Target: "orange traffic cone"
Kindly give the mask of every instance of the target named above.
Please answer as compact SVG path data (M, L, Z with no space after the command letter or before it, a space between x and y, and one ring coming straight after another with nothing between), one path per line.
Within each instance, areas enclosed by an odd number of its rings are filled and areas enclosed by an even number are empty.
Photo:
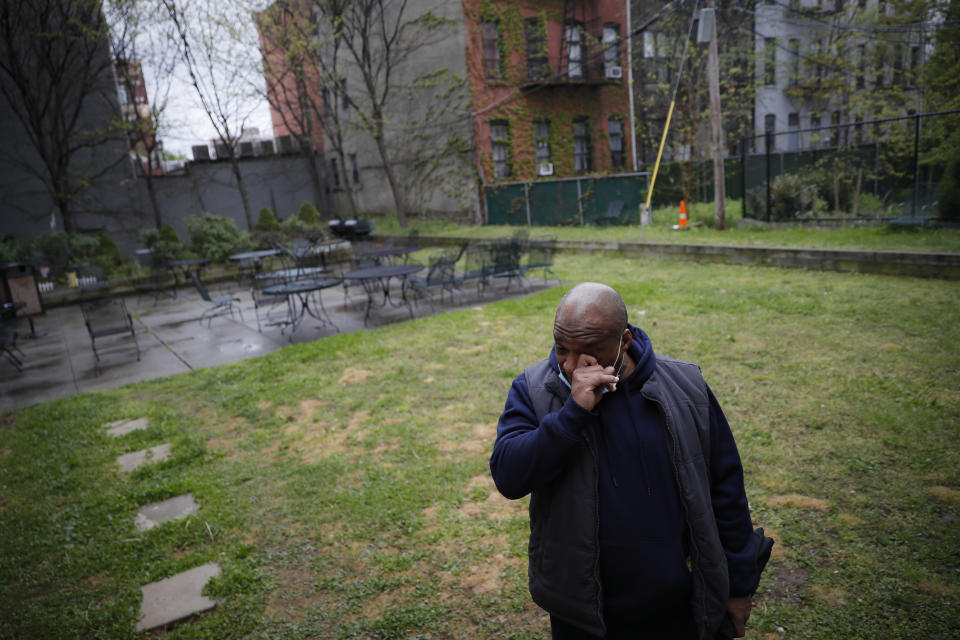
M680 209L678 225L681 229L687 226L688 219L685 202L684 200L680 200Z

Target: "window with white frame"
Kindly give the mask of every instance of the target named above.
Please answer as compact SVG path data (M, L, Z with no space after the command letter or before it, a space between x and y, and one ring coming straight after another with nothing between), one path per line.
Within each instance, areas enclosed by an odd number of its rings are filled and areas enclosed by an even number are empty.
M611 157L611 165L612 169L622 169L625 164L624 149L623 118L618 116L611 116L608 120L608 132Z
M357 154L350 154L351 174L351 178L354 185L358 185L360 181L359 167L358 162Z
M568 77L572 79L581 79L584 75L584 69L583 67L584 57L582 25L580 23L573 22L565 24L565 32L567 45Z
M546 120L534 121L535 158L538 166L551 162L550 131L550 122Z
M574 160L574 169L576 173L586 173L592 170L591 149L588 122L586 117L581 117L574 120L572 124Z
M509 147L510 143L509 134L509 125L507 121L503 120L495 120L490 122L490 128L491 142L494 176L495 179L510 177L511 173L511 169L509 159Z
M502 67L500 53L500 34L499 23L495 21L487 21L482 23L482 44L484 71L486 80L498 80L502 79Z
M603 28L604 65L605 75L607 79L616 78L618 73L622 74L620 48L620 25L615 23L606 23Z
M331 158L331 176L334 189L340 187L340 177L338 165L336 158Z

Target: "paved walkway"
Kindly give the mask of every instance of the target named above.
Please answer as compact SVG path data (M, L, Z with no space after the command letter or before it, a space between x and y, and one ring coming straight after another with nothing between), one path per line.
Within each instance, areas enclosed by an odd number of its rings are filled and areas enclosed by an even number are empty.
M24 371L19 373L5 358L0 358L0 413L76 394L228 363L260 356L289 345L289 328L282 334L280 326L267 326L259 333L251 295L225 284L213 286L212 297L232 293L241 299L242 320L225 315L214 318L209 328L198 319L211 305L203 301L193 289L179 291L176 298L156 301L150 296L125 298L136 325L142 360L138 362L130 335L111 336L97 341L101 359L98 371L79 305L54 308L33 320L39 337L29 338L29 324L22 322L19 346L24 355ZM360 291L351 290L349 305L345 310L343 287L336 287L322 291L324 306L341 333L362 330L365 298ZM336 333L335 329L307 316L294 334L293 343L316 340ZM368 328L410 319L407 309L389 307L373 309ZM431 313L428 304L413 307L418 318ZM545 287L539 279L531 279L531 292ZM448 302L444 305L436 304L437 313L453 307ZM479 301L472 295L468 304L475 304ZM489 294L481 303L492 300Z

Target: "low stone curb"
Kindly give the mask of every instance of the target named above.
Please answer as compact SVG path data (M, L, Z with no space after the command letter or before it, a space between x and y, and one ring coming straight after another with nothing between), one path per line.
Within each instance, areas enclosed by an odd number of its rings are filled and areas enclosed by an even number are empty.
M617 242L557 240L558 250L584 253L603 252L623 253L631 256L667 257L728 264L750 264L788 268L936 278L951 280L960 279L960 253L849 250L718 245L635 242ZM418 240L423 247L454 247L468 239L456 237L422 236Z

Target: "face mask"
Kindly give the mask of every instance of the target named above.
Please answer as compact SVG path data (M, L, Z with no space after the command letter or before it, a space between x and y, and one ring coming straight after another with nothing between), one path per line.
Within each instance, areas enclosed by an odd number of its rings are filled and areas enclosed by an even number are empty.
M564 373L562 367L560 367L559 374L560 379L568 388L572 390L572 385L566 378ZM615 360L615 364L620 358L622 347L622 339L618 347L618 352L617 356ZM621 361L621 364L615 375L619 378L625 363ZM601 394L605 394L609 392L609 387L604 387Z

